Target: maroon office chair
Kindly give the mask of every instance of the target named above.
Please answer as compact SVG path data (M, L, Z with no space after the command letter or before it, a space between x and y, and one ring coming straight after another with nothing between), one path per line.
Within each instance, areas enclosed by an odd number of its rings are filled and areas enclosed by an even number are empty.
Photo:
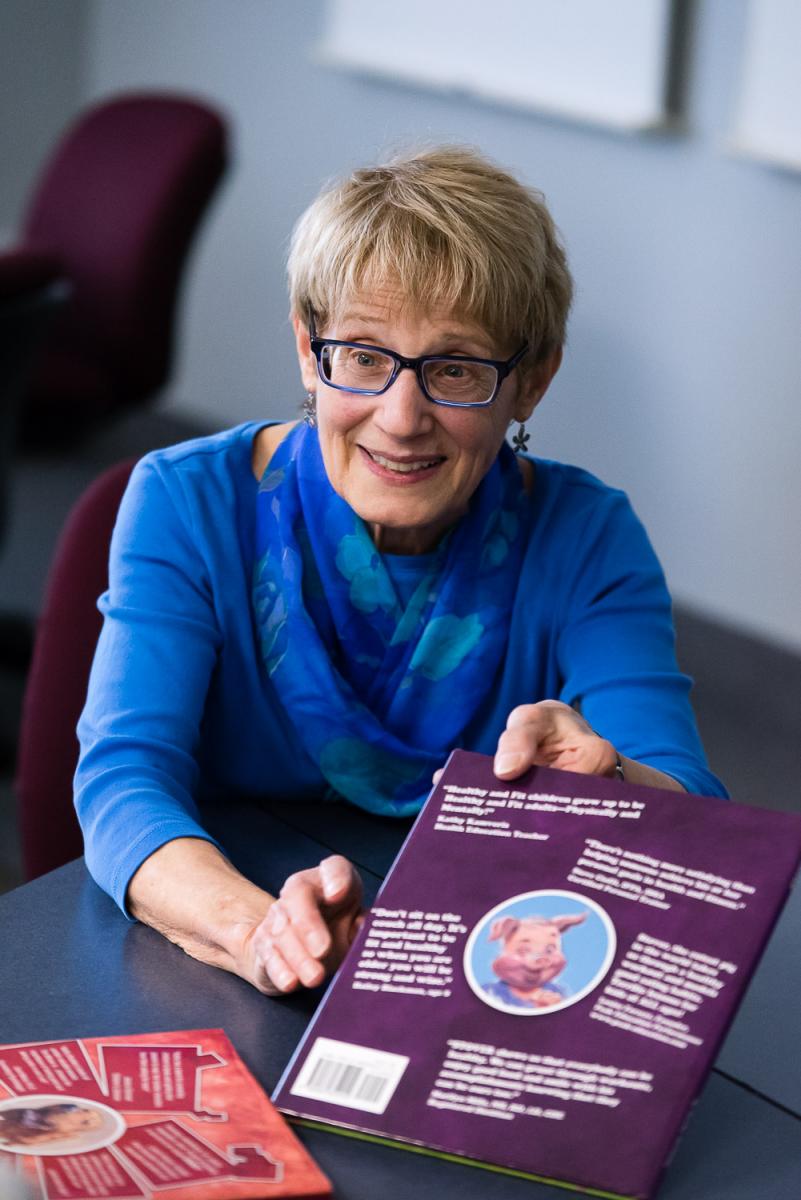
M205 104L173 94L125 94L90 108L69 129L47 163L24 218L19 251L55 254L73 289L72 301L50 337L47 354L31 383L21 415L23 441L29 445L54 444L113 412L149 401L168 379L172 361L176 305L182 273L195 231L225 169L228 137L223 119Z
M23 705L15 785L24 874L28 881L71 860L83 852L82 838L72 803L72 780L78 757L76 726L84 703L91 664L102 621L95 602L107 586L109 546L119 504L135 460L131 458L108 469L91 484L71 510L57 545L48 579Z

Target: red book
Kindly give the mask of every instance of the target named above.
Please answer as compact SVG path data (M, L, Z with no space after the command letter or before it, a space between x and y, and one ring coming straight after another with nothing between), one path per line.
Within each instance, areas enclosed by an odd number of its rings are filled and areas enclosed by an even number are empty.
M274 1108L221 1029L212 1029L86 1039L74 1039L0 1046L0 1163L18 1168L43 1200L240 1200L269 1197L320 1200L331 1195L331 1185Z

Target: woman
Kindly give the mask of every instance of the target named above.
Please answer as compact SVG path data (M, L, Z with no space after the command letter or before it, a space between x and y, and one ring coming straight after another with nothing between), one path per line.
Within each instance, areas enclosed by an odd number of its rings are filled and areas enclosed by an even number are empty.
M37 1146L47 1142L67 1140L99 1129L103 1123L102 1115L94 1110L83 1108L79 1104L66 1102L33 1107L10 1108L0 1112L0 1149L5 1143L20 1146Z
M129 915L149 923L196 957L237 973L268 994L317 985L343 955L359 923L359 876L337 855L288 879L277 901L237 873L202 827L197 809L205 794L337 795L374 812L405 815L420 808L434 772L455 745L495 754L495 773L508 781L536 762L663 787L714 793L722 789L706 768L687 697L688 681L675 668L669 599L658 563L624 496L576 468L514 456L504 440L509 426L528 420L559 368L572 287L564 255L542 198L470 151L446 147L359 172L321 194L296 227L289 262L292 322L306 398L304 423L247 426L147 456L133 474L114 535L104 624L79 732L82 744L76 795L89 868Z

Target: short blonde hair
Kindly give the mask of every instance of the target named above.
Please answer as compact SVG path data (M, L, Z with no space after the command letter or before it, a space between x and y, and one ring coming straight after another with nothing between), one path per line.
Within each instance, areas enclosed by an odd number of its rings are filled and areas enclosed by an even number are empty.
M530 189L468 147L442 146L397 157L382 165L356 170L347 178L325 188L298 221L292 236L288 265L291 311L306 323L313 311L322 329L348 298L377 286L396 286L410 307L428 311L439 306L458 313L490 332L509 353L526 340L534 361L539 361L564 343L573 285L560 238L540 192Z

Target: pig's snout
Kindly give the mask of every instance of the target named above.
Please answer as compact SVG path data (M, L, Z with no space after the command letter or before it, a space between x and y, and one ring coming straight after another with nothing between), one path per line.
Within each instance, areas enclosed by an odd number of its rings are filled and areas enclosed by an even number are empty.
M504 953L494 960L492 967L495 974L510 986L522 991L528 991L551 981L564 969L567 960L560 951L552 954L524 955L512 953Z

